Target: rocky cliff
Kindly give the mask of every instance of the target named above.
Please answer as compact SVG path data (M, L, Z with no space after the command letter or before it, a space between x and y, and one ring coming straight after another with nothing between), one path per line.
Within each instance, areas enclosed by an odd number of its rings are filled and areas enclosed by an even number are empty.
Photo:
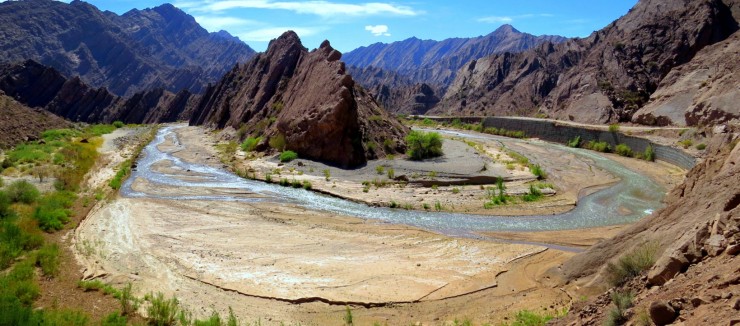
M488 35L472 38L453 38L440 41L424 40L413 38L388 44L378 43L365 47L361 47L346 54L345 61L350 65L349 72L357 82L371 90L378 100L388 110L395 113L422 114L436 105L444 94L446 89L454 80L460 68L469 62L495 53L512 52L520 52L543 43L551 42L556 43L563 42L565 38L557 36L535 36L520 32L509 25L504 25Z
M73 121L94 122L110 122L118 120L128 123L141 123L172 122L189 118L191 109L197 97L186 91L173 94L160 88L137 93L130 97L124 98L113 95L104 88L93 88L87 85L78 77L68 79L53 68L45 66L32 60L19 64L0 65L0 90L8 96L25 105L34 108L42 108L56 115Z
M236 63L245 61L254 55L254 51L241 41L223 33L209 33L197 24L193 18L168 3L152 9L133 10L120 16L110 12L101 12L96 7L81 1L63 2L48 0L26 0L22 1L7 1L0 4L0 63L14 63L31 59L56 69L66 76L79 76L85 83L94 87L104 87L117 96L129 96L146 89L163 88L174 93L183 89L198 93L210 82L215 82Z
M267 150L269 142L278 143L274 139L284 139L285 149L296 151L300 157L323 161L345 167L361 165L369 159L403 151L403 138L407 129L380 108L371 96L354 82L345 72L345 64L340 61L341 55L326 41L316 50L310 52L302 45L295 32L287 32L279 38L271 41L266 52L259 54L249 62L238 66L224 76L220 82L206 90L191 119L191 124L203 124L216 128L232 127L236 129L244 128L247 134L263 137L257 150Z
M681 0L675 1L641 0L630 12L610 25L586 38L569 40L558 45L546 43L521 53L507 53L490 56L470 63L460 71L440 104L434 109L435 113L460 114L487 114L531 115L543 113L555 118L599 123L636 120L643 123L666 124L693 124L701 122L720 122L736 117L737 109L728 104L722 89L736 87L736 77L724 78L732 73L738 61L737 50L727 50L724 46L736 48L737 37L729 37L738 30L739 6L737 0ZM694 90L703 88L691 96L673 86L677 81ZM723 53L732 55L724 58L728 63L715 67L716 61ZM718 70L710 79L708 66ZM712 49L702 50L712 45L722 44ZM647 108L636 115L636 112L647 104ZM707 76L706 80L699 82L700 76ZM699 111L704 118L694 117ZM674 94L666 99L665 94Z
M599 243L565 263L556 273L581 290L591 288L604 288L607 271L606 262L614 262L633 250L650 245L657 245L656 263L651 269L612 291L633 291L635 308L627 312L628 319L637 320L640 311L647 312L658 326L680 320L687 325L727 325L729 321L738 316L740 283L740 185L740 148L737 144L740 139L740 125L731 126L721 125L705 132L713 135L706 159L689 172L684 182L668 194L665 208L631 226L614 238ZM611 305L608 294L603 294L585 303L577 303L569 317L557 323L563 325L603 325Z
M19 143L38 139L42 132L49 129L67 128L71 126L71 123L49 112L42 109L31 109L0 92L0 126L0 148L5 148L14 146Z

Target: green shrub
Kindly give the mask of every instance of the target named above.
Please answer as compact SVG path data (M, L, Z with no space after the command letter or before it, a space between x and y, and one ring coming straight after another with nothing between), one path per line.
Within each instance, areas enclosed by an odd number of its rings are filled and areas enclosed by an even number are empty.
M441 137L438 133L431 132L427 133L413 130L406 136L407 148L407 153L412 160L420 160L428 158L437 157L443 155L442 146L443 141Z
M689 147L693 145L693 141L690 139L684 139L686 140L679 141L679 143L684 149L688 149Z
M514 326L542 326L546 325L548 321L552 320L554 317L548 314L539 314L535 312L527 310L521 310L516 313L511 324L507 325Z
M349 306L346 306L345 315L344 313L343 319L344 323L348 326L354 325L353 322L353 317L352 312Z
M611 149L611 147L607 142L603 141L598 141L592 140L587 143L585 147L592 150L600 152L609 152Z
M706 149L706 144L702 143L698 144L697 144L695 148L698 150L702 150ZM2 185L1 181L0 183L0 187Z
M121 121L115 121L111 124L116 128L122 128L124 125L125 124Z
M161 326L166 326L175 325L177 318L180 313L179 301L174 296L170 299L165 299L164 295L160 292L155 295L151 294L146 296L146 300L150 301L150 305L147 309L148 318L147 319L150 325Z
M289 162L298 158L298 154L296 152L288 150L281 153L279 157L280 161L281 162L285 163Z
M121 310L123 315L130 315L136 312L140 304L139 299L134 296L132 290L132 283L127 283L118 293L118 299L121 305Z
M11 210L10 206L12 202L10 198L5 192L1 191L0 192L0 220L4 219L13 215L15 213Z
M69 209L73 204L76 197L74 193L62 191L58 191L46 195L40 198L38 206L35 208L34 217L38 222L41 229L48 232L62 229L63 225L67 223L72 213Z
M506 194L505 189L506 189L503 181L503 178L499 177L496 181L496 188L487 188L487 196L490 200L484 204L484 208L489 209L495 206L506 204L509 198ZM496 194L496 189L499 191Z
M522 197L522 199L526 202L532 202L537 200L543 197L543 195L539 188L532 184L530 187L529 192Z
M55 243L50 245L46 245L40 249L37 254L37 263L40 268L45 276L50 277L56 277L59 273L59 266L60 262L59 255L59 248Z
M607 266L607 273L606 275L608 282L614 286L618 286L624 283L631 278L637 276L643 271L649 269L655 262L658 246L656 243L649 242L651 243L646 243L636 248L618 259L617 263L609 263Z
M634 154L632 150L628 145L624 144L618 144L615 148L615 153L616 153L621 156L630 157L632 157Z
M538 179L543 179L547 178L547 173L543 170L539 164L530 164L529 166L530 170L533 175L537 176Z
M580 146L581 142L581 136L576 136L576 137L572 139L567 142L567 146L574 148L576 148Z
M12 202L30 204L34 203L38 198L40 194L37 188L26 180L19 180L12 183L7 187L6 191Z
M438 201L436 201L435 204L435 210L438 211L442 211L443 209L443 208L440 202Z
M310 181L306 180L305 179L302 183L302 185L303 189L310 190L312 189L312 185Z
M376 166L376 173L380 175L384 174L385 170L385 168L383 166L379 165L380 166Z
M387 177L390 179L394 179L395 177L395 172L393 168L388 168L386 172L387 172Z
M653 148L652 145L648 145L648 146L645 150L643 155L643 159L649 161L655 161L655 153Z
M277 135L269 139L268 143L270 147L279 151L283 151L285 148L286 144L286 140L284 135L280 134Z
M132 161L130 160L126 160L120 165L119 169L113 179L109 180L109 186L115 190L119 190L123 182L130 172Z
M612 325L621 325L627 321L626 311L633 306L634 294L631 292L622 292L616 291L611 294L611 299L614 306L608 313L605 323L605 325L611 326Z
M326 181L329 181L331 176L330 171L329 169L324 169L323 172Z
M257 145L262 141L262 137L248 137L241 145L242 150L243 150L247 152L254 151Z
M60 310L46 310L42 312L43 318L43 325L54 325L77 326L83 326L88 325L89 318L84 312L73 310L64 309Z
M620 130L620 126L617 124L610 124L608 128L609 132L615 133L619 131Z
M119 313L120 312L113 312L105 317L101 322L101 326L126 326L128 323L127 318Z

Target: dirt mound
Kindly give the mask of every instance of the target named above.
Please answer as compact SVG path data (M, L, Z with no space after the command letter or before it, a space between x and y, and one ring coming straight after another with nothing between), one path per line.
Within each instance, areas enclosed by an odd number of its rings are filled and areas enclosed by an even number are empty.
M28 108L0 92L0 116L3 116L0 120L0 148L10 147L22 142L39 139L42 132L49 129L66 128L71 126L70 122L59 117L44 110Z
M268 144L279 150L285 149L297 152L301 157L335 164L344 167L358 166L370 159L404 151L403 138L408 130L383 110L367 92L355 84L351 76L345 74L345 64L340 61L341 53L333 49L328 41L324 41L319 48L310 52L302 45L297 35L291 30L271 42L266 52L259 55L244 65L240 65L224 76L220 83L208 89L195 110L191 124L220 128L229 126L235 129L243 129L245 134L262 137L262 142L257 146L257 150L269 150Z

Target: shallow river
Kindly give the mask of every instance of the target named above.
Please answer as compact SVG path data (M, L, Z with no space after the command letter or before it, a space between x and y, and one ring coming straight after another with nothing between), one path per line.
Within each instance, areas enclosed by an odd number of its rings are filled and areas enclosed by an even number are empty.
M384 222L409 225L452 236L477 237L473 233L483 231L541 231L585 228L629 223L644 217L660 207L665 190L650 178L635 172L617 162L593 152L581 149L575 149L560 145L527 140L505 139L504 142L528 142L533 145L554 148L590 159L595 167L600 168L618 177L621 181L609 187L579 199L577 206L571 211L558 215L536 216L487 216L456 213L413 211L373 207L300 189L295 189L242 178L226 170L205 165L185 162L172 154L183 149L174 130L177 126L161 128L153 141L146 146L135 170L122 187L121 194L125 197L166 199L171 200L250 201L266 201L297 204L312 210L329 212ZM165 196L135 191L131 186L137 178L144 178L154 185L158 184L179 187L212 187L225 188L262 194L266 198L248 198L226 195L192 196ZM181 176L153 171L152 165L163 160L169 160L175 169L194 172L199 176L184 181ZM169 138L179 148L164 152L157 148ZM497 137L454 132L446 132L459 137L502 139Z

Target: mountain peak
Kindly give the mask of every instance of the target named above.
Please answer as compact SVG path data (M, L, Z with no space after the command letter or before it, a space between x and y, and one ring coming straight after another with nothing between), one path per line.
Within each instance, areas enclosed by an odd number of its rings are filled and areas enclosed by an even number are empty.
M521 32L509 24L505 24L503 25L502 25L493 32L495 33L521 33Z

